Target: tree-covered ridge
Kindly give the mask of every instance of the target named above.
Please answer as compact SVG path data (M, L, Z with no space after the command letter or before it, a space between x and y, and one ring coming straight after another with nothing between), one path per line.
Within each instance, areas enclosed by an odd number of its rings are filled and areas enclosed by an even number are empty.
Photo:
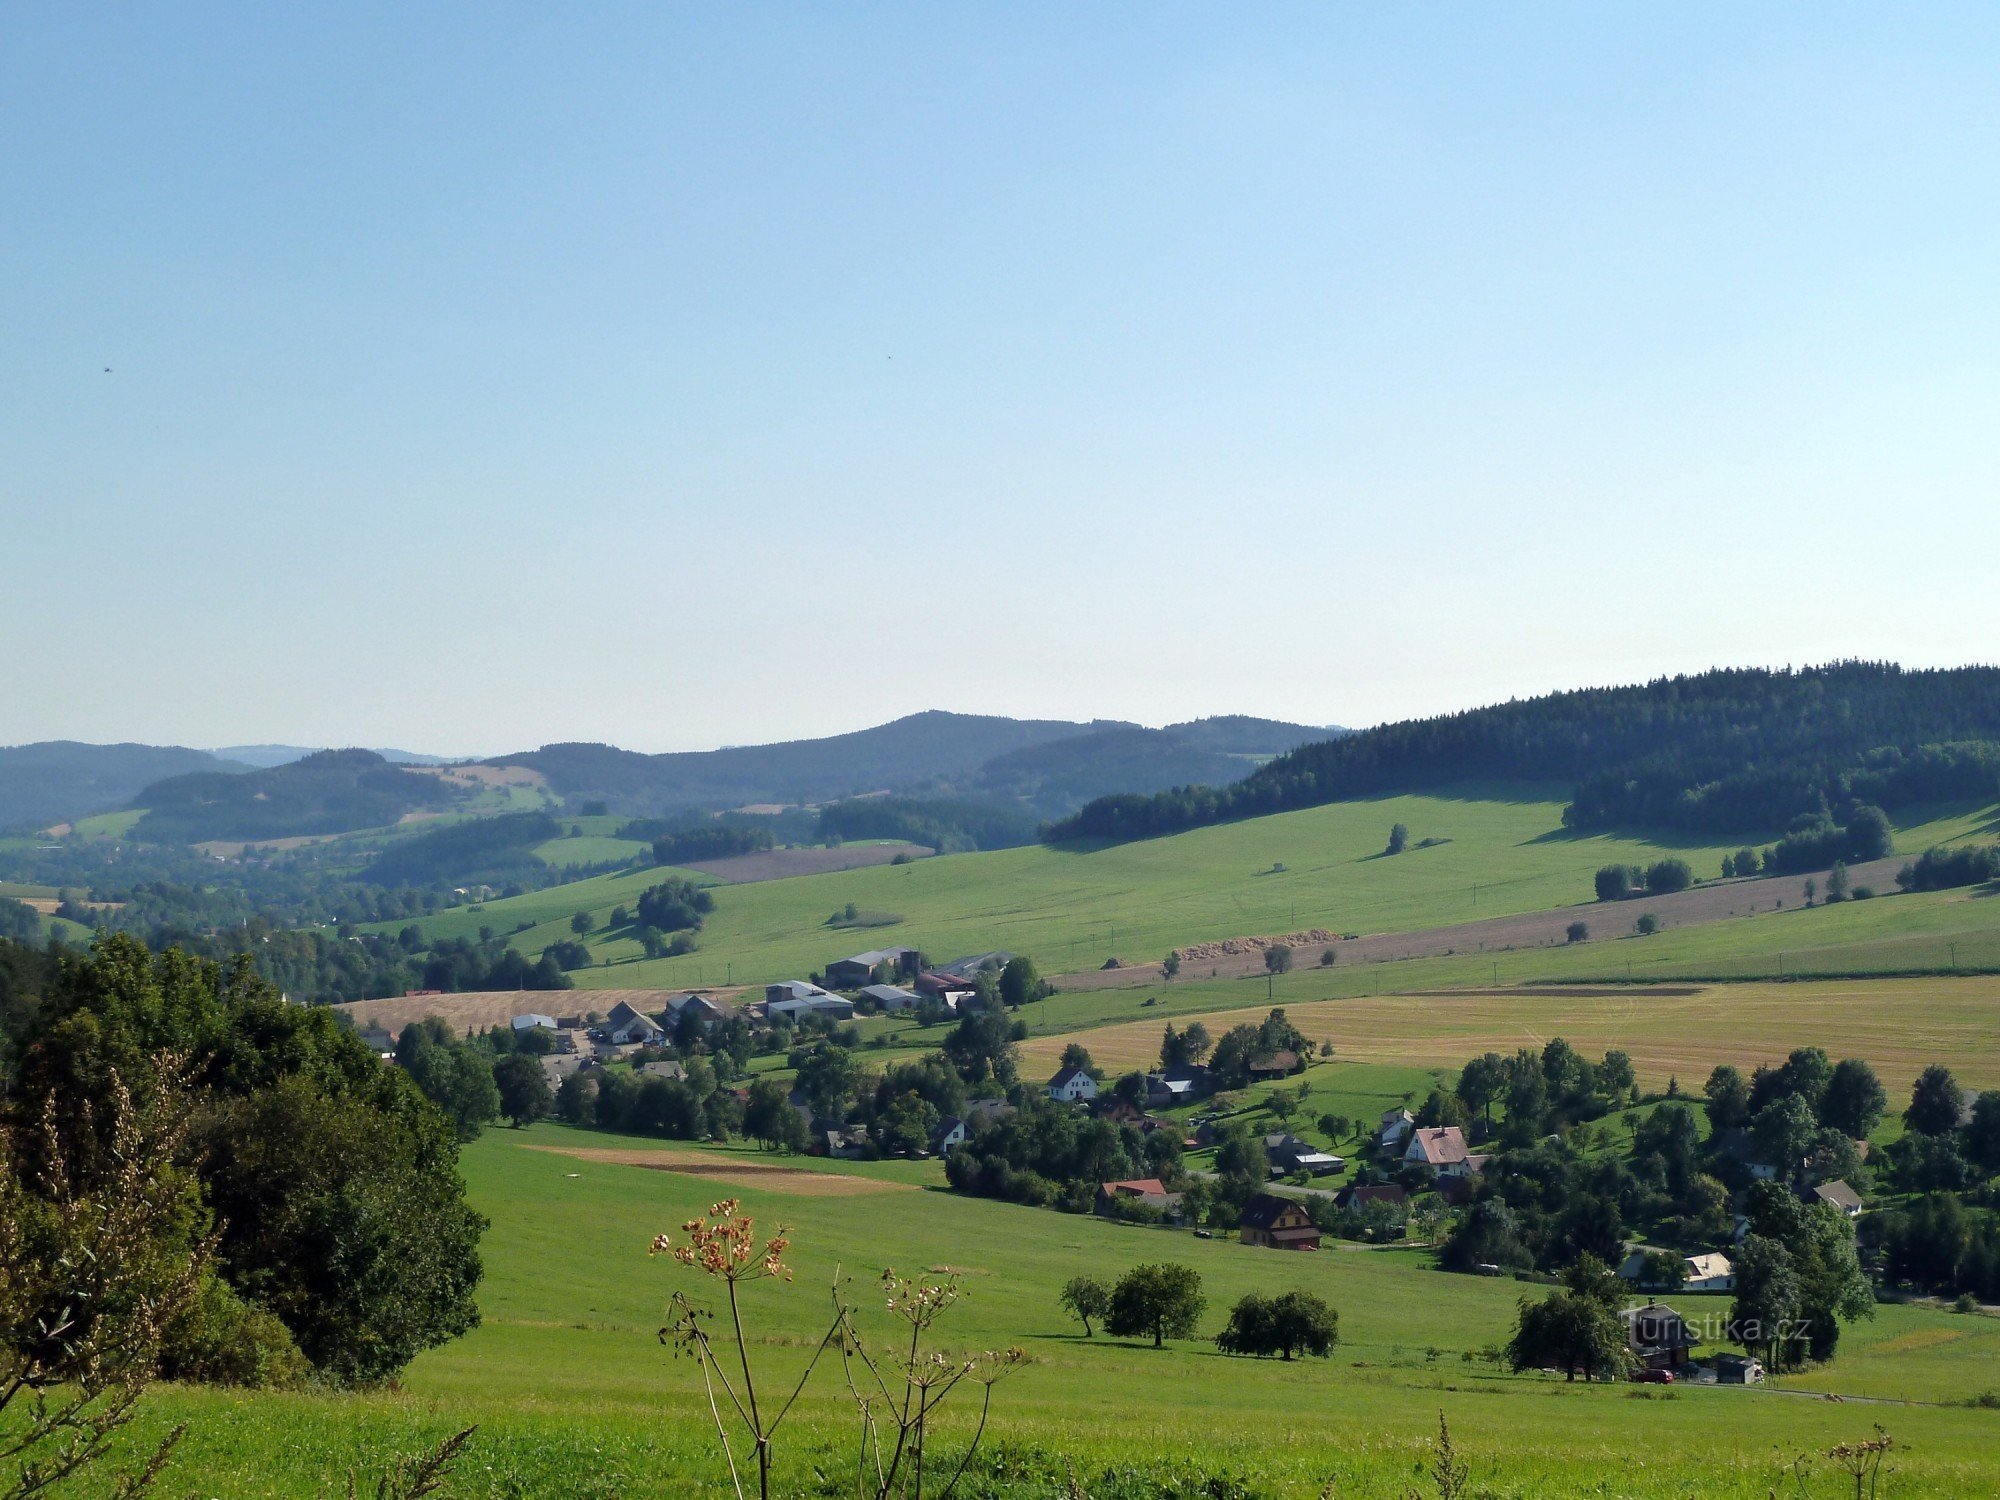
M133 838L164 843L192 843L213 840L250 840L339 833L394 824L406 812L444 808L461 793L437 777L396 767L369 750L327 750L279 767L238 774L203 772L169 778L149 786L134 799L134 805L148 809L133 830Z
M1050 828L1051 840L1139 837L1363 796L1419 790L1463 781L1571 779L1577 786L1564 821L1580 829L1635 823L1713 833L1771 829L1857 801L1892 807L1925 800L1990 796L2000 792L2000 667L1910 671L1888 663L1844 662L1802 669L1725 669L1627 687L1586 689L1383 726L1299 748L1225 787L1187 786L1154 795L1104 797Z

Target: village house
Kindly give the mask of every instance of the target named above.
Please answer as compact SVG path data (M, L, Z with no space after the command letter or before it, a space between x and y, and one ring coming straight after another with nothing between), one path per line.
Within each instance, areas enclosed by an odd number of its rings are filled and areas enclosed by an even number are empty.
M1689 1362L1689 1351L1699 1342L1684 1319L1672 1308L1649 1299L1645 1305L1626 1308L1621 1313L1629 1351L1638 1367L1650 1370L1683 1371Z
M666 1033L657 1021L639 1011L628 1002L621 1000L613 1006L600 1029L603 1039L615 1046L625 1046L639 1044L657 1044L666 1040Z
M853 1125L828 1128L817 1131L807 1153L843 1160L860 1160L870 1155L870 1138L866 1125Z
M1178 1217L1182 1195L1168 1191L1158 1178L1151 1178L1100 1183L1092 1210L1101 1217L1119 1217L1121 1207L1135 1204L1159 1210L1163 1216Z
M1251 1058L1247 1067L1252 1081L1271 1081L1280 1080L1301 1071L1304 1065L1297 1052L1287 1049L1283 1049Z
M1328 1175L1342 1170L1346 1164L1343 1158L1327 1153L1298 1137L1288 1133L1265 1135L1264 1144L1269 1168L1275 1174L1282 1175L1302 1171L1314 1176Z
M1487 1158L1473 1158L1468 1150L1462 1129L1455 1126L1412 1128L1401 1159L1407 1164L1427 1168L1440 1177L1471 1177Z
M392 1056L397 1046L397 1038L379 1024L371 1024L360 1029L358 1034L364 1046L379 1057Z
M1053 1076L1047 1086L1048 1097L1054 1101L1070 1103L1085 1102L1096 1099L1098 1092L1098 1083L1088 1072L1076 1067L1063 1067Z
M566 1078L586 1068L586 1060L573 1054L549 1054L536 1059L551 1090L558 1089Z
M1172 1108L1191 1103L1212 1091L1208 1070L1204 1065L1188 1064L1164 1071L1145 1074L1148 1108Z
M1859 1195L1845 1180L1835 1179L1815 1186L1806 1194L1807 1201L1830 1204L1850 1219L1858 1217L1863 1209L1863 1202Z
M931 1149L934 1154L941 1156L967 1141L969 1132L967 1123L962 1117L948 1116L940 1120L931 1137Z
M1247 1201L1239 1219L1239 1239L1242 1244L1288 1250L1318 1250L1321 1239L1320 1232L1313 1224L1304 1207L1295 1200L1270 1193L1256 1193Z
M733 1012L716 1001L696 993L691 992L668 999L665 1009L666 1015L677 1024L684 1014L690 1011L703 1027L728 1019Z
M538 1013L524 1013L511 1018L511 1029L517 1036L524 1032L538 1029L553 1032L559 1028L555 1017Z
M1395 1108L1382 1114L1376 1138L1379 1153L1385 1157L1398 1158L1402 1156L1410 1135L1414 1128L1414 1117L1406 1108Z
M657 1060L641 1064L636 1070L640 1077L659 1078L677 1082L687 1080L687 1071L683 1064L677 1061L667 1060Z
M966 1118L969 1130L978 1130L988 1128L1014 1116L1017 1112L1016 1107L1004 1099L990 1098L980 1098L968 1101L966 1108Z
M1727 1255L1718 1251L1678 1257L1682 1273L1677 1289L1689 1292L1727 1292L1734 1290L1735 1278L1733 1264ZM1640 1244L1631 1248L1616 1274L1641 1290L1667 1290L1672 1284L1659 1277L1655 1269L1656 1257L1664 1252Z

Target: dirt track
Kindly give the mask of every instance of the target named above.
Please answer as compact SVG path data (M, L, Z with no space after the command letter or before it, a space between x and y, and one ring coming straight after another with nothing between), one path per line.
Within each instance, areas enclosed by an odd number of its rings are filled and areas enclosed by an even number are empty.
M1653 914L1665 930L1805 905L1805 881L1825 882L1825 871L1818 874L1712 882L1677 894L1608 903L1594 903L1397 933L1369 934L1331 944L1339 967L1459 954L1493 953L1566 945L1569 924L1584 921L1594 938L1626 935L1641 914ZM1158 962L1058 977L1058 988L1071 992L1156 984L1164 978ZM1226 956L1183 961L1183 978L1241 977L1265 972L1261 949ZM1895 857L1851 867L1852 884L1891 892L1904 859ZM1319 951L1295 951L1294 966L1309 969L1319 963Z

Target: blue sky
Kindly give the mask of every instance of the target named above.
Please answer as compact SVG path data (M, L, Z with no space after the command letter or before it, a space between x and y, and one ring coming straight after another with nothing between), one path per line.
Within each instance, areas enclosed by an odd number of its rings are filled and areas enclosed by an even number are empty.
M2000 656L1992 577L2000 526L2000 10L1967 6L1468 7L868 6L13 6L0 19L0 743L61 736L211 744L270 739L488 753L569 738L664 750L835 732L925 707L1162 722L1221 711L1357 724L1658 672L1863 655L1933 665Z

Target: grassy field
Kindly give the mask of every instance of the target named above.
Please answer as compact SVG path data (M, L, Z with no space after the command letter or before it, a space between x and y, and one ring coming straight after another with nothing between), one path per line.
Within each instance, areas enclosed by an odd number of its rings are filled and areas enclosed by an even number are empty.
M1976 1495L2000 1490L2000 1413L1952 1406L1835 1404L1774 1391L1571 1386L1462 1357L1506 1337L1522 1287L1510 1281L1441 1275L1420 1251L1337 1249L1298 1257L953 1196L921 1185L932 1167L811 1164L816 1170L882 1180L883 1191L830 1197L810 1187L747 1186L741 1198L762 1221L793 1226L795 1283L762 1283L753 1294L752 1334L770 1371L798 1369L825 1313L825 1288L837 1269L858 1283L865 1327L886 1339L890 1324L866 1292L879 1268L956 1267L967 1294L943 1325L946 1348L1024 1347L1032 1363L999 1387L989 1449L998 1474L983 1475L974 1495L1057 1496L1070 1472L1090 1496L1316 1496L1330 1480L1343 1498L1407 1495L1442 1410L1482 1492L1504 1497L1766 1497L1789 1456L1888 1428L1900 1449L1891 1495ZM476 1202L490 1216L481 1329L416 1361L399 1392L360 1396L270 1396L167 1390L148 1400L144 1426L192 1423L167 1491L231 1497L312 1496L338 1489L347 1473L471 1423L479 1429L457 1493L475 1497L588 1496L626 1500L724 1493L694 1370L655 1339L670 1292L695 1274L645 1253L649 1240L730 1190L731 1153L715 1153L718 1175L690 1176L521 1148L602 1148L612 1137L545 1127L491 1133L467 1150L465 1169ZM1199 1269L1210 1302L1201 1327L1210 1335L1247 1290L1314 1289L1340 1309L1342 1341L1332 1360L1288 1364L1225 1358L1199 1339L1156 1350L1101 1335L1086 1341L1054 1305L1062 1280L1084 1271L1107 1276L1145 1259L1176 1259ZM1838 1361L1796 1385L1888 1400L1953 1401L2000 1385L2000 1320L1888 1306L1849 1332ZM810 1386L779 1444L781 1494L851 1494L852 1414L837 1378ZM936 1440L954 1458L963 1424Z
M1337 932L1393 931L1549 908L1589 898L1593 870L1610 862L1644 863L1675 853L1705 875L1717 869L1723 849L1656 838L1572 835L1560 826L1560 803L1549 788L1468 787L1458 796L1388 798L1338 804L1097 850L1022 848L770 882L721 892L696 954L648 961L631 939L600 934L588 944L599 963L575 975L581 985L660 986L770 980L810 973L856 946L853 938L825 928L827 915L847 904L902 914L906 920L880 935L943 957L1002 948L1031 953L1046 972L1078 972L1113 956L1152 959L1174 946L1215 938L1323 928ZM530 922L512 941L531 954L569 935L568 919L579 908L602 915L662 878L657 871L603 877L434 917L423 925L436 936L467 936L485 924L500 932ZM1910 851L1989 827L1993 814L1983 811L1942 814L1906 829L1898 842ZM1390 824L1401 821L1415 838L1449 841L1391 859L1379 857Z
M1454 1069L1467 1058L1491 1049L1506 1054L1560 1035L1591 1056L1615 1047L1631 1053L1643 1087L1663 1088L1671 1075L1694 1091L1715 1065L1780 1061L1798 1045L1820 1045L1833 1055L1868 1059L1892 1091L1905 1090L1925 1065L1943 1061L1968 1087L2000 1088L2000 976L1979 977L1633 987L1510 989L1312 999L1279 996L1288 1016L1315 1040L1330 1040L1342 1060ZM1113 1074L1156 1062L1166 1016L1147 1016L1065 1033L1032 1036L1022 1047L1024 1075L1051 1071L1069 1040L1085 1044L1097 1064ZM1232 1025L1257 1021L1267 1012L1260 998L1246 1008L1180 1014L1177 1025L1198 1018L1215 1037Z

